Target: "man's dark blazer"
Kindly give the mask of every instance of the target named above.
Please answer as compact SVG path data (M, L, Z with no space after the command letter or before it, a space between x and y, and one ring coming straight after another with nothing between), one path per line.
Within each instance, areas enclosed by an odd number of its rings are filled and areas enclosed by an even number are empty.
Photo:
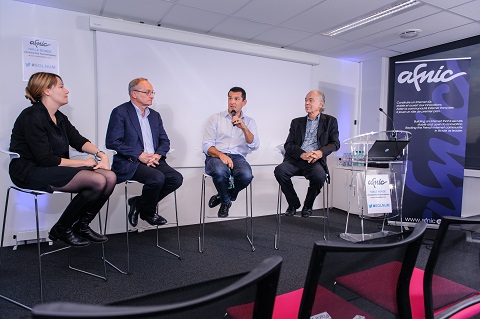
M140 163L138 158L144 150L144 146L141 128L135 108L131 102L127 102L112 110L106 134L106 147L117 152L113 159L112 170L117 174L117 184L132 178L137 168ZM148 119L152 133L155 152L165 158L170 148L170 142L164 129L162 120L160 114L154 110L150 108L150 113Z
M323 153L323 156L320 161L328 174L328 170L326 162L326 157L334 151L338 150L340 147L338 124L337 120L335 117L321 113L320 115L317 133L317 141L319 148ZM292 119L288 136L284 145L285 151L285 156L284 160L301 160L300 155L305 152L301 148L305 137L307 121L307 116Z

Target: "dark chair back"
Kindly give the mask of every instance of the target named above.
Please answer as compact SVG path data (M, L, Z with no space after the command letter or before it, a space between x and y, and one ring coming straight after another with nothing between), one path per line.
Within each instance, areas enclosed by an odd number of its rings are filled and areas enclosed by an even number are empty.
M435 240L426 265L423 281L425 311L426 319L434 318L434 314L438 314L456 304L467 300L480 294L480 216L468 217L470 218L452 217L443 217L435 238Z
M299 311L298 318L306 318L326 312L331 318L400 318L404 319L411 318L411 310L409 296L409 288L410 280L426 227L426 223L419 223L412 232L399 234L392 237L384 238L370 242L359 243L319 241L315 242L310 261ZM356 276L357 272L363 272L365 281L358 280ZM371 301L364 297L364 293L376 296Z
M436 319L465 319L480 318L480 294L462 301L443 311L434 317Z
M176 318L223 318L227 308L241 304L251 304L246 310L248 318L260 319L271 318L274 304L282 260L280 256L273 256L266 259L249 272L163 292L141 296L121 301L111 305L92 305L64 302L56 302L37 305L33 309L31 314L32 318Z

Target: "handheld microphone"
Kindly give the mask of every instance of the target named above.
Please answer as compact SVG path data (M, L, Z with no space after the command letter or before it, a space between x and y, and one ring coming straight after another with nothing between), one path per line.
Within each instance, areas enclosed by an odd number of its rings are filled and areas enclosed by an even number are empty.
M389 119L392 125L393 130L392 134L392 138L393 136L396 140L397 136L396 130L395 128L393 119L383 110L384 109L380 107L379 110L381 112Z
M232 117L234 117L236 115L236 111L234 110L233 110L230 112ZM234 125L236 124L232 123L233 126L236 126Z

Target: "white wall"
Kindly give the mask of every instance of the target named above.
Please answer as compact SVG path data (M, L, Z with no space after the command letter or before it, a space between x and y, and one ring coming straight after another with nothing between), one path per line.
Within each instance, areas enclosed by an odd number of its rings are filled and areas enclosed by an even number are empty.
M67 88L71 91L69 104L60 109L73 121L78 129L89 139L95 141L95 89L93 45L93 34L88 28L88 16L54 9L11 1L0 1L0 39L2 46L0 53L0 83L2 90L0 137L0 141L9 140L12 127L15 120L21 110L30 105L29 101L24 98L26 82L22 81L22 51L21 36L31 36L57 40L59 44L59 52L60 74L64 80ZM5 240L7 244L12 242L12 235L19 231L35 229L33 215L33 199L28 195L17 195L12 192L8 222L6 228ZM60 195L60 199L49 196L40 199L41 221L41 228L48 228L58 219L59 214L68 202L68 196ZM8 175L8 158L0 153L0 203L4 204L5 196L5 191L10 181Z
M278 152L274 151L275 147L284 142L285 128L297 113L297 109L288 107L296 104L310 86L312 66L303 64L249 55L191 46L111 33L96 31L97 84L102 88L98 98L98 126L99 138L105 136L112 109L128 100L127 83L132 79L141 75L149 80L157 94L151 107L160 113L172 147L176 150L167 160L175 167L203 167L205 159L204 153L196 150L201 147L203 132L210 115L227 109L227 91L234 86L242 86L247 92L247 103L242 112L256 120L261 148L247 156L250 164L273 164L277 162ZM124 63L133 59L135 63Z
M357 112L359 103L360 73L360 64L352 62L344 61L325 57L321 57L319 65L313 68L312 81L313 87L321 90L326 94L325 113L335 116L338 120L341 145L340 150L331 156L340 156L346 149L342 142L357 133L354 121L358 116Z
M97 136L96 101L96 87L93 31L88 29L88 15L70 12L7 0L1 0L0 5L0 39L2 46L0 53L0 84L4 89L3 100L0 106L2 113L0 129L0 140L9 140L13 123L21 110L30 105L24 97L24 89L27 83L22 81L21 36L35 36L58 41L60 54L60 74L71 93L69 103L61 109L70 119L82 134L103 146L103 136ZM305 87L305 94L312 89L323 89L327 94L327 112L339 118L340 123L341 139L346 139L354 131L351 119L356 118L360 76L360 64L321 57L319 65L314 67L309 82L311 87ZM200 184L203 168L179 168L184 177L184 184L177 192L179 218L182 225L199 223ZM265 166L254 166L254 214L258 215L275 214L278 185L273 176L274 164ZM33 218L33 200L28 195L18 196L12 192L5 236L6 244L14 244L12 236L20 231L30 231L35 229ZM48 230L58 218L68 201L68 196L58 195L47 195L40 198L40 218L41 228ZM109 232L120 232L125 230L124 219L125 215L123 195L123 185L118 185L112 197L109 222ZM0 160L0 204L5 202L5 190L10 182L7 169L8 157L1 155ZM173 196L169 196L159 206L161 214L173 222ZM304 115L304 95L298 97L297 104L285 106L289 108L296 108L298 116ZM242 214L244 207L244 193L232 208L232 214ZM304 197L307 183L300 181L298 186L300 198ZM212 183L207 181L207 199L215 193ZM133 184L130 195L138 194L141 189ZM208 214L216 216L216 209L209 209ZM281 139L285 139L288 133L288 124ZM184 156L174 153L170 156ZM142 220L139 226L145 226ZM191 154L183 154L187 156L196 156ZM277 162L281 161L280 154ZM101 95L102 88L98 88ZM124 95L123 91L118 95ZM344 98L345 92L348 98Z
M388 58L380 58L363 62L361 70L361 88L360 101L361 108L359 108L358 129L358 134L368 133L368 132L385 130L387 126L387 117L379 111L380 106L387 114L388 84Z

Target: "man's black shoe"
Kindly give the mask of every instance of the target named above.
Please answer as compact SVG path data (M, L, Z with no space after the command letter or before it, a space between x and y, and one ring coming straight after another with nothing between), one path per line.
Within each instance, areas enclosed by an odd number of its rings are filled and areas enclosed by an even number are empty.
M157 226L165 225L167 222L167 220L161 216L155 213L153 216L143 215L145 214L140 213L140 218L144 220L150 224L150 225Z
M208 203L208 206L211 208L213 208L220 204L220 195L218 194L214 195L210 198L210 199Z
M139 211L138 211L136 206L137 200L140 197L136 196L129 199L128 200L128 204L130 207L129 213L128 216L129 223L134 227L136 227L138 223L138 219Z
M231 208L232 202L231 202L227 204L222 203L220 207L218 212L218 216L219 218L223 218L228 217L229 210L230 206Z
M304 217L310 217L312 214L312 209L310 208L306 208L304 207L301 212L301 216Z
M296 211L299 207L300 206L296 207L288 205L287 210L285 212L285 216L294 216L296 213Z

